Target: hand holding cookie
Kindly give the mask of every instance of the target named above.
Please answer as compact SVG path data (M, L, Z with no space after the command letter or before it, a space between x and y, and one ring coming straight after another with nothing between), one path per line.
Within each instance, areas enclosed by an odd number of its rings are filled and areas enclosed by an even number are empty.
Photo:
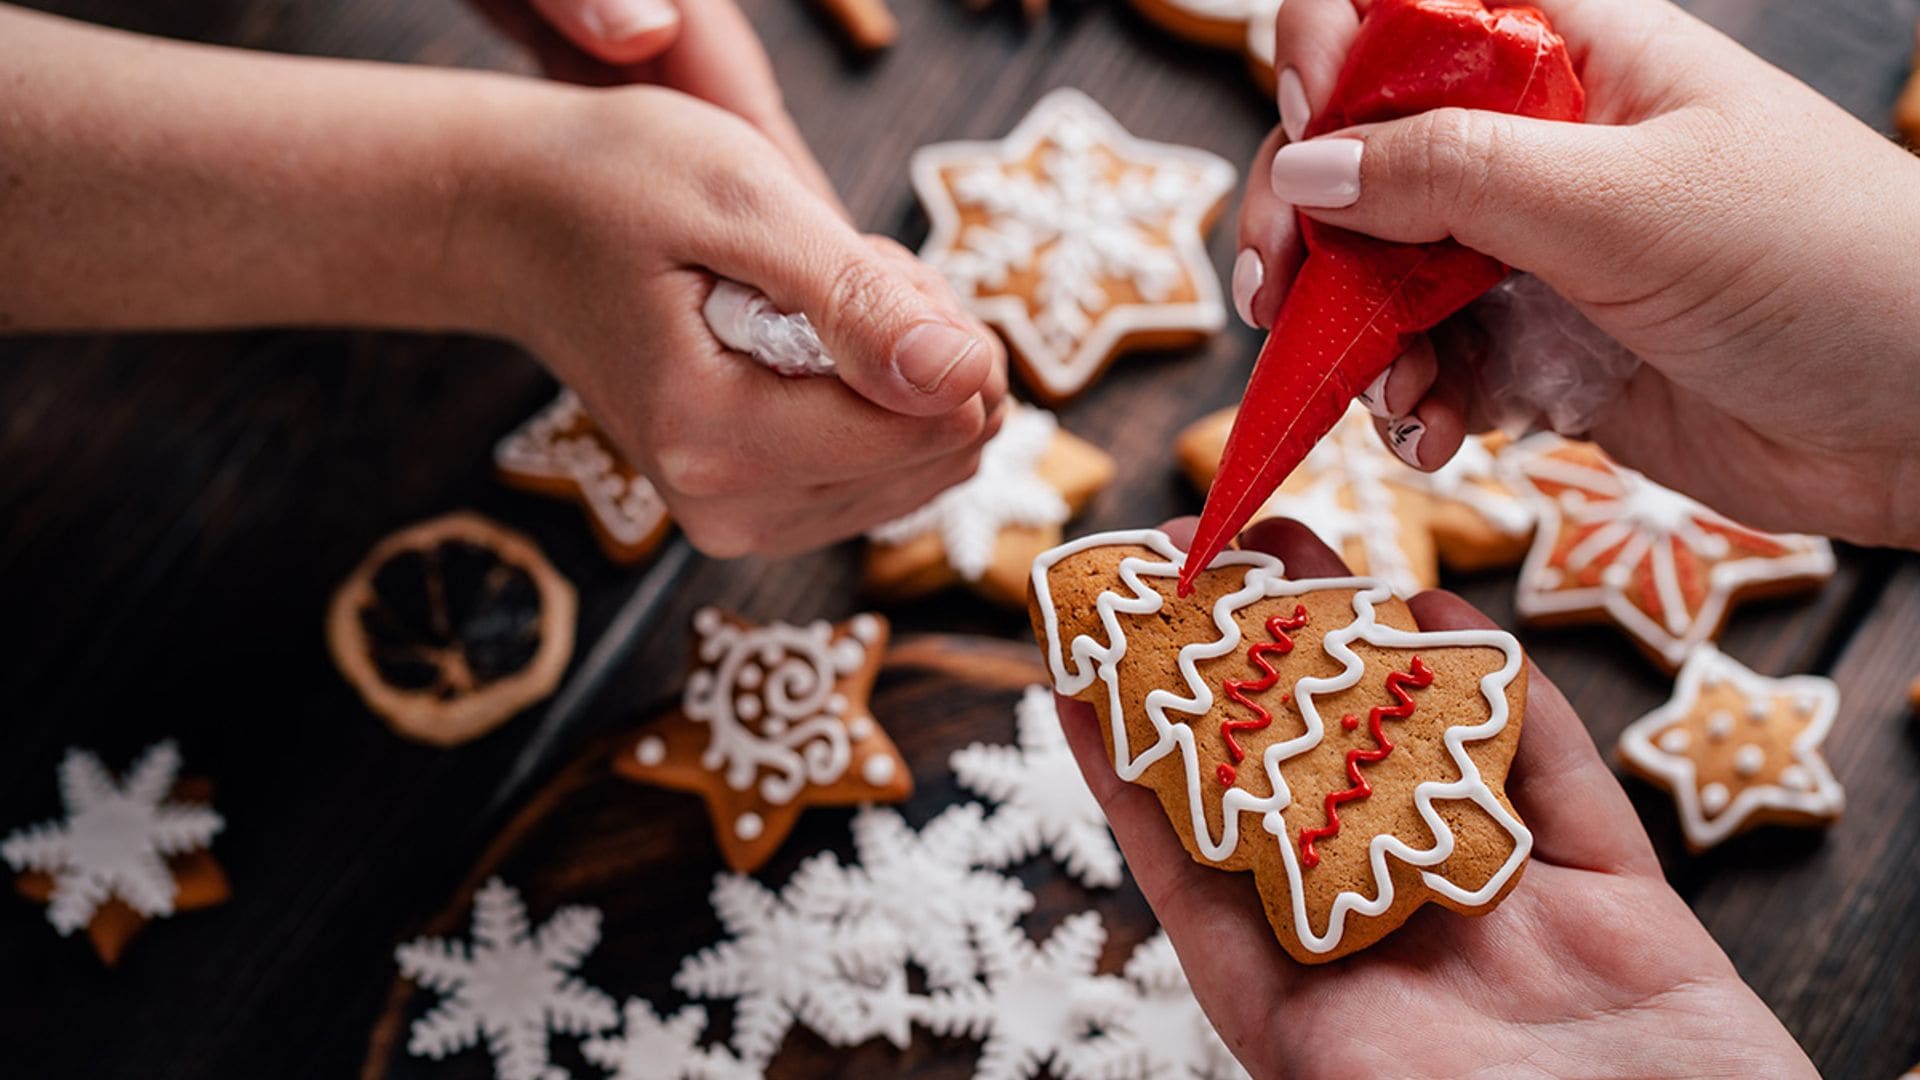
M1153 791L1120 780L1109 760L1092 706L1060 697L1061 721L1086 778L1107 813L1133 874L1171 937L1203 1008L1254 1075L1292 1075L1334 1065L1357 1074L1459 1076L1492 1062L1521 1062L1545 1075L1566 1075L1599 1060L1622 1075L1814 1075L1804 1055L1665 881L1636 814L1559 690L1536 670L1531 672L1524 726L1504 792L1531 832L1530 867L1498 907L1474 918L1427 911L1363 951L1326 964L1296 964L1277 941L1258 892L1247 876L1214 871L1195 863ZM1295 523L1275 520L1248 531L1242 544L1279 557L1296 578L1342 577L1348 572L1337 556ZM1409 604L1421 632L1491 629L1492 623L1452 595L1428 591ZM1191 537L1189 520L1167 528L1178 544ZM1272 1020L1286 1016L1285 1036Z
M903 515L973 473L980 449L998 426L1005 389L1004 350L933 272L892 241L863 237L781 163L779 150L740 118L679 93L634 87L568 100L561 114L529 118L547 145L523 164L534 172L496 207L493 192L481 197L488 256L521 283L499 313L503 332L529 345L578 395L601 430L652 483L694 546L714 556L790 554L818 547ZM762 293L779 311L806 315L838 378L785 378L722 344L703 311L718 278Z

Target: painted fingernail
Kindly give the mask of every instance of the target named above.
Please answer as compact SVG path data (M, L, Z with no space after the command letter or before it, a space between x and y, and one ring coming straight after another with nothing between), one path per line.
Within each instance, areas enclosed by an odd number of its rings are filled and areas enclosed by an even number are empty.
M677 22L679 18L678 10L667 0L597 0L582 9L581 20L591 34L604 42L621 42L647 32L662 29Z
M982 343L977 335L943 322L923 322L909 329L896 346L893 359L896 369L905 380L923 393L936 392L951 371L981 347Z
M1271 184L1276 194L1288 203L1304 207L1337 208L1352 205L1360 196L1360 165L1365 143L1355 138L1318 138L1281 147L1274 157L1271 172Z
M1264 261L1254 248L1246 248L1241 250L1236 258L1232 278L1232 292L1235 309L1240 318L1250 327L1259 328L1253 312L1253 302L1264 281Z
M1416 418L1406 417L1390 425L1388 431L1388 440L1396 455L1409 465L1419 467L1417 452L1425 431L1424 424Z
M1277 82L1277 102L1280 114L1282 128L1290 143L1300 142L1310 118L1310 108L1301 78L1295 69L1287 67L1280 72Z
M1370 385L1358 395L1358 399L1373 416L1383 419L1391 419L1392 415L1387 407L1385 395L1387 381L1393 369L1391 365L1376 377Z

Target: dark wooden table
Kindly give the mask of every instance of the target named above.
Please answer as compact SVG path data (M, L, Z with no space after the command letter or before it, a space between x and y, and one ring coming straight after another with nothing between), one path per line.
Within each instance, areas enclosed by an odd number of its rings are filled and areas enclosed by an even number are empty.
M391 948L442 910L501 826L567 761L675 690L693 608L715 602L759 618L837 616L855 609L853 547L784 562L709 563L676 541L648 568L618 571L602 562L574 508L505 492L490 480L491 443L548 398L552 383L516 349L471 339L299 332L0 341L0 593L7 738L0 756L0 833L58 812L53 769L67 745L95 748L116 768L157 737L178 735L191 772L212 777L228 828L214 846L236 889L227 906L150 926L116 971L103 970L79 939L57 939L37 906L0 897L0 1050L11 1076L348 1076L359 1068L394 976ZM1763 672L1829 672L1844 692L1830 757L1849 795L1847 818L1827 834L1762 833L1697 859L1683 854L1667 799L1632 787L1676 886L1826 1073L1889 1078L1920 1057L1920 736L1906 710L1905 683L1920 667L1920 558L1847 549L1835 580L1815 598L1744 609L1724 637L1727 649ZM1079 85L1141 136L1198 144L1243 163L1274 116L1235 58L1171 42L1122 5L1064 3L1030 29L1008 7L972 16L953 0L900 0L901 44L876 62L852 62L802 0L746 0L774 54L792 109L863 224L915 244L925 231L907 187L906 155L928 140L1001 135L1046 88ZM397 526L454 507L473 506L532 532L582 591L581 646L561 696L486 739L450 752L405 744L369 715L327 662L320 624L327 593L373 541ZM425 63L527 69L527 63L454 0L69 1L44 6L135 30L256 48ZM1195 509L1165 451L1180 426L1235 396L1257 339L1238 329L1191 353L1125 362L1063 418L1120 457L1120 478L1076 528L1133 525ZM1920 0L1699 0L1690 6L1879 128L1900 83ZM1526 633L1525 641L1603 743L1666 695L1668 683L1610 631ZM1024 638L1024 617L952 595L890 610L901 630ZM1450 583L1496 617L1511 622L1511 577L1497 574ZM711 877L711 854L691 851L683 885ZM1215 265L1231 263L1231 228L1213 236ZM476 1053L431 1074L469 1075L485 1061Z

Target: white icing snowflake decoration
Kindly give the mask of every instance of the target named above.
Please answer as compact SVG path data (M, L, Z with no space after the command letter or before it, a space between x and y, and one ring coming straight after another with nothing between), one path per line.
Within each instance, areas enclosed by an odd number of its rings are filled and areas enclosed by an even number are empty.
M592 1035L619 1023L613 1000L572 973L600 940L601 912L588 906L561 907L538 931L530 930L526 909L519 893L496 877L488 880L474 896L472 945L427 937L397 947L396 958L404 976L443 995L442 1001L413 1024L408 1045L410 1053L437 1059L474 1045L484 1037L500 1080L562 1080L567 1074L549 1060L549 1032Z
M1297 519L1336 552L1343 552L1349 543L1358 543L1365 553L1366 575L1384 580L1398 596L1411 596L1427 586L1403 545L1403 538L1425 526L1400 519L1390 482L1402 481L1410 472L1379 443L1364 407L1350 406L1338 425L1313 448L1294 474L1307 480L1303 487L1278 489L1255 515L1256 519L1279 516Z
M164 801L176 782L181 756L171 740L149 747L118 784L94 753L71 748L58 770L66 818L20 829L0 843L0 856L16 871L39 871L52 875L55 881L47 917L62 936L87 925L104 902L115 896L147 918L171 915L178 886L164 859L206 847L225 824L221 816L207 806Z
M859 863L842 867L831 853L821 853L801 865L783 895L803 917L823 920L847 932L856 927L871 935L850 967L865 981L884 980L888 972L908 962L919 965L933 988L951 988L972 979L976 968L971 936L985 926L1011 924L1032 907L1032 896L1014 879L973 867L981 833L982 810L976 803L951 806L917 833L893 810L866 807L853 818L852 830Z
M1225 325L1224 303L1202 239L1202 225L1236 180L1234 168L1217 156L1195 149L1135 139L1093 100L1075 89L1051 91L1002 141L945 143L924 147L912 158L912 180L933 225L921 254L943 272L982 319L1002 329L1040 387L1055 399L1073 395L1086 385L1129 335L1158 330L1211 332ZM1015 278L1031 278L1031 289L1016 288ZM1174 299L1184 285L1192 298Z
M1248 1074L1230 1052L1200 1008L1167 935L1161 930L1137 947L1122 970L1131 992L1123 1001L1123 1007L1108 1015L1108 1027L1078 1056L1077 1073L1088 1080L1131 1080L1135 1078L1168 1078L1172 1080L1246 1080Z
M1001 531L1011 526L1046 527L1064 523L1071 510L1059 491L1039 474L1038 465L1053 442L1059 425L1052 412L1024 406L1014 408L982 451L978 469L973 477L943 492L920 509L870 530L869 539L884 544L903 544L929 532L940 535L950 565L968 581L977 581L989 570Z
M1080 1061L1096 1054L1101 1032L1127 1010L1130 987L1120 978L1094 973L1106 935L1098 912L1082 911L1062 921L1043 946L1037 946L1015 925L991 927L978 938L985 983L931 993L923 1008L922 1023L935 1033L984 1039L975 1080L1028 1080L1046 1069L1069 1078L1081 1076Z
M623 1026L621 1034L600 1036L582 1041L581 1054L590 1062L612 1073L612 1080L757 1080L760 1073L744 1064L722 1047L702 1047L699 1042L708 1022L705 1009L690 1004L664 1020L643 999L629 998L623 1006Z
M981 828L979 860L989 867L1005 868L1046 850L1073 876L1090 887L1114 887L1121 883L1124 865L1103 813L1083 777L1062 732L1052 691L1042 684L1026 688L1016 709L1017 746L974 744L952 754L949 764L961 786L993 801L997 807Z

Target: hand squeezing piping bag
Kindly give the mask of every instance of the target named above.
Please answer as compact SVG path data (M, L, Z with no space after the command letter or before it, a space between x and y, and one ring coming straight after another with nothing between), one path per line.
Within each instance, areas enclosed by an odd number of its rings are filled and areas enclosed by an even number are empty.
M1419 245L1384 241L1298 216L1307 256L1253 370L1179 581L1179 595L1188 595L1194 580L1337 421L1355 395L1381 374L1404 349L1409 336L1429 329L1497 284L1508 270L1501 262L1448 239ZM1578 121L1584 116L1584 94L1563 41L1537 9L1468 0L1378 0L1366 14L1327 107L1308 125L1307 137L1450 106L1495 111L1544 119Z

